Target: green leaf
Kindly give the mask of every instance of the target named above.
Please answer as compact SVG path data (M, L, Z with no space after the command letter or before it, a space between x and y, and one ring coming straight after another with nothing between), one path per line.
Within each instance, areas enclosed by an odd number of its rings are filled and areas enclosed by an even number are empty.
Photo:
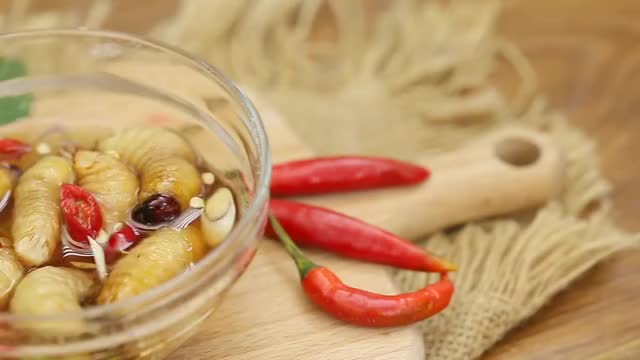
M12 122L21 117L27 116L30 114L32 98L33 98L32 94L24 94L24 95L0 97L0 125L3 125ZM27 74L27 70L25 64L18 60L6 59L0 58L0 82L6 80L23 76Z

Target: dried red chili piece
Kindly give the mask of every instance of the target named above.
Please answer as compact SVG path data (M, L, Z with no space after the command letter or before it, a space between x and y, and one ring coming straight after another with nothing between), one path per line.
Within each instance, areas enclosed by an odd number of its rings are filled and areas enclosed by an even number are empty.
M355 191L394 186L406 186L420 183L426 180L430 174L428 170L420 166L387 158L377 157L351 156L339 156L337 157L320 157L277 164L272 167L271 183L270 188L272 195L279 196L311 195L323 193Z
M102 216L99 205L97 201L92 194L83 189L79 186L72 184L63 184L60 189L60 195L61 207L67 227L67 231L70 237L76 241L88 243L88 238L96 238L102 226Z
M447 272L456 270L455 264L427 252L408 240L399 237L389 232L349 216L324 208L282 199L271 199L269 203L270 211L278 220L295 241L300 244L324 249L343 256L387 265L405 269L432 272ZM271 226L266 226L265 233L272 238L275 234Z
M143 238L143 234L129 225L125 224L121 229L115 232L109 237L107 245L105 249L105 255L107 263L112 263L125 251L131 247Z
M18 158L31 150L31 146L19 140L8 138L2 138L0 141L0 157L9 160L13 160Z
M318 265L305 256L302 252L293 242L274 216L270 215L271 225L290 256L295 262L299 272L304 292L310 300L326 312L338 319L356 325L370 327L389 327L409 325L437 314L446 308L449 304L454 292L453 284L446 274L440 274L440 280L414 292L397 295L383 295L347 286L328 268Z

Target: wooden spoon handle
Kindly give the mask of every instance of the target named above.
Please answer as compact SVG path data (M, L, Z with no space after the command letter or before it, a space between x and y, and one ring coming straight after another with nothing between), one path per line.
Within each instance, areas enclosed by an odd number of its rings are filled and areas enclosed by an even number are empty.
M521 128L503 128L459 150L420 162L432 171L431 178L423 184L414 187L388 189L364 192L298 198L302 201L331 208L377 225L404 237L412 239L453 225L510 213L540 205L559 193L562 188L564 173L564 160L559 150L547 136L532 130Z
M415 239L432 232L467 222L507 214L541 205L558 194L563 187L565 163L562 154L550 137L534 130L517 127L506 127L495 131L459 150L419 161L432 171L431 179L418 186L361 192L302 197L297 200L334 209L386 229L406 238ZM314 156L312 152L277 114L276 110L264 104L257 104L263 117L272 147L274 163Z

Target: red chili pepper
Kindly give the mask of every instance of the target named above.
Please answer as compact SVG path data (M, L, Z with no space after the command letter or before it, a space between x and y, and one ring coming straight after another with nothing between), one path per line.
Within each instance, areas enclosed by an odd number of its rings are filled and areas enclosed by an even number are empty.
M331 157L315 158L295 161L274 165L272 169L271 186L270 188L272 195L279 196L309 195L332 192L343 192L404 185L411 185L421 183L429 177L430 173L427 169L416 165L387 158L354 156L342 156L338 157Z
M289 254L295 261L301 278L303 290L309 299L326 312L343 321L357 325L371 327L387 327L408 325L435 315L445 309L449 304L454 292L454 286L446 274L440 274L440 280L436 283L414 292L397 295L383 295L347 286L330 270L314 263L303 254L280 225L274 216L270 214L271 225Z
M136 230L126 223L121 229L113 233L109 238L105 251L105 258L108 263L112 263L126 250L135 244L144 237L142 233Z
M67 231L69 235L73 240L81 242L88 242L88 237L96 238L102 226L102 216L99 205L93 195L75 184L63 184L60 189L61 206L67 226Z
M446 272L455 270L456 266L450 262L428 253L413 243L384 230L343 214L328 209L287 200L271 199L269 206L271 212L298 244L317 247L348 257L392 266L405 269L432 272ZM267 236L274 237L273 227L267 225L265 232Z
M23 142L19 140L8 138L0 139L0 154L3 158L8 159L16 159L28 152L31 151L31 147Z

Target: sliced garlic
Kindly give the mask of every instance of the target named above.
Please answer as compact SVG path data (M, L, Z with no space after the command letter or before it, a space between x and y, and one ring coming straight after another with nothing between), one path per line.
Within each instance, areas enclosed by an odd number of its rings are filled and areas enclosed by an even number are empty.
M236 216L236 209L232 192L227 188L221 188L217 190L207 199L204 210L201 216L201 225L205 240L210 246L214 247L221 243L227 236L231 230L234 224Z
M108 275L103 247L95 240L89 237L89 243L92 251L97 272L101 280L105 280Z

